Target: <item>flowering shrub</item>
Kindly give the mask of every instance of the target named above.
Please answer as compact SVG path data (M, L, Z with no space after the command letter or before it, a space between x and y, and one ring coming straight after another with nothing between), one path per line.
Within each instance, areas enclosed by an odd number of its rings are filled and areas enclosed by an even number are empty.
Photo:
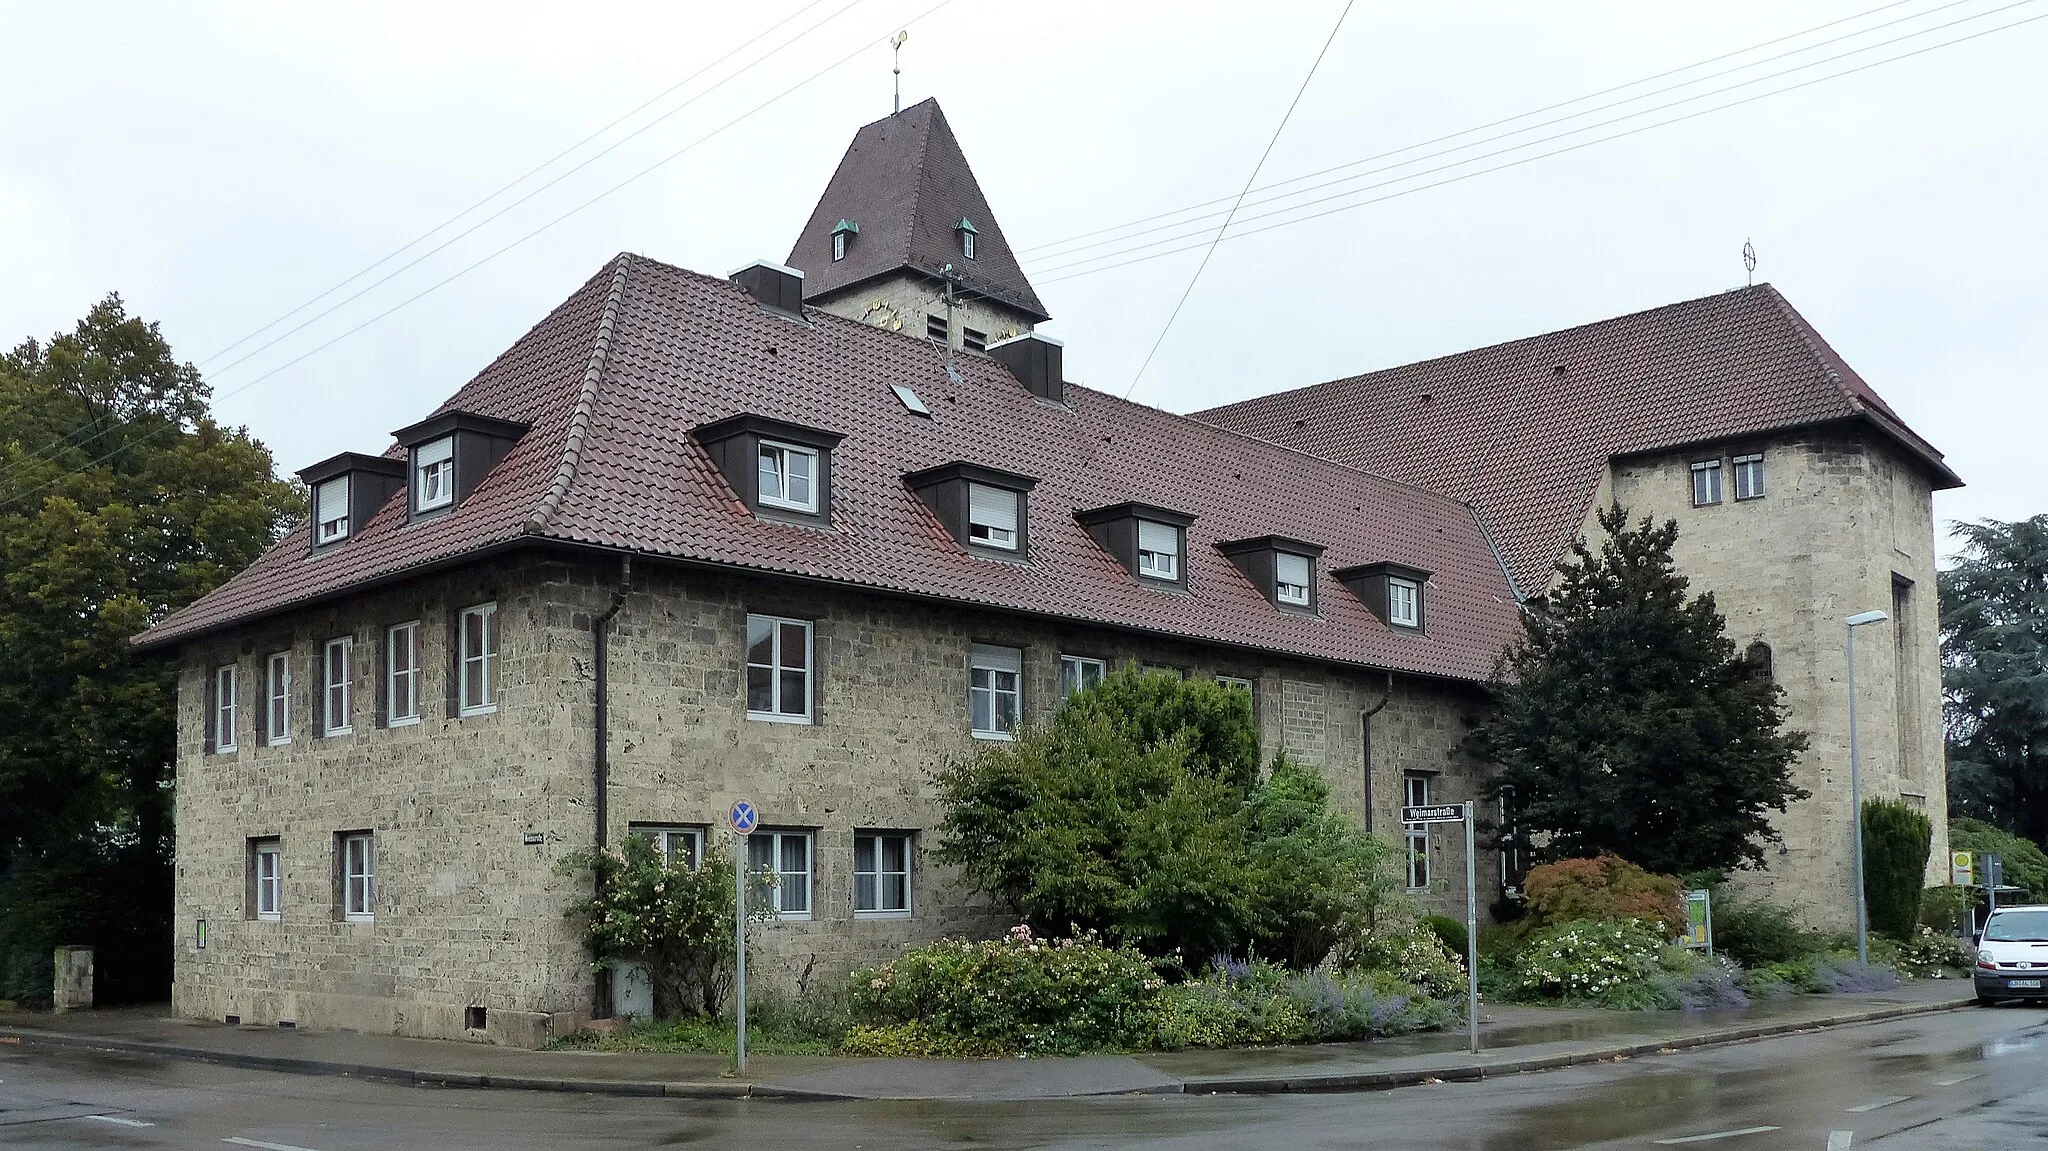
M1334 958L1340 971L1384 972L1415 986L1428 996L1449 999L1464 995L1467 983L1466 974L1459 958L1453 956L1436 933L1425 928L1416 928L1405 931L1364 929L1339 942Z
M1090 932L1071 939L1045 940L1020 925L999 939L984 941L946 940L911 951L876 968L854 972L850 986L855 1015L876 1030L862 1033L864 1044L890 1035L910 1043L916 1034L889 1028L917 1022L932 1035L953 1037L981 1049L1051 1055L1103 1049L1127 1049L1145 1044L1153 1031L1151 1011L1165 985L1143 955L1133 949L1105 946Z
M1558 925L1580 920L1613 921L1629 919L1649 920L1660 925L1667 940L1682 933L1686 921L1680 896L1681 884L1675 877L1651 873L1614 855L1605 854L1593 859L1566 859L1530 869L1523 888L1530 910L1545 925Z
M911 1021L877 1026L857 1025L848 1030L837 1053L848 1056L915 1058L978 1058L1004 1054L998 1044L942 1032L920 1021Z
M1204 1048L1311 1041L1341 1041L1446 1026L1462 1017L1458 1005L1426 997L1418 988L1381 973L1330 974L1319 970L1296 974L1263 962L1239 963L1218 959L1203 977L1163 989L1157 1004L1154 1045L1165 1049Z
M1901 974L1913 978L1953 978L1967 974L1969 967L1968 955L1960 941L1951 933L1919 926L1911 937L1897 946L1893 964Z
M1510 961L1509 992L1519 998L1560 998L1570 1000L1598 1000L1613 994L1626 985L1644 982L1659 970L1661 930L1637 919L1599 922L1582 920L1548 928L1534 936Z

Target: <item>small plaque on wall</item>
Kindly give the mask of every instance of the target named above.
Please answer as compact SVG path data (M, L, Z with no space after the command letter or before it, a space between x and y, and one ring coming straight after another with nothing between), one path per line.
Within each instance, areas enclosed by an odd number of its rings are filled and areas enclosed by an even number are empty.
M546 837L544 833L535 831L530 831L523 834L523 845L532 846L544 845Z

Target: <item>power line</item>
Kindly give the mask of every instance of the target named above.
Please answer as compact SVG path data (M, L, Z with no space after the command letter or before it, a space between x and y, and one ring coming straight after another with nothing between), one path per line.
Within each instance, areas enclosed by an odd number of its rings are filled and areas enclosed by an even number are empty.
M1267 143L1237 199L1239 205L1251 188L1337 35L1355 0L1347 0L1324 43ZM1129 397L1145 373L1192 292L1230 220L1227 216L1224 224L1192 276L1157 338L1125 392L1125 398ZM1232 204L1231 215L1235 213L1238 204Z

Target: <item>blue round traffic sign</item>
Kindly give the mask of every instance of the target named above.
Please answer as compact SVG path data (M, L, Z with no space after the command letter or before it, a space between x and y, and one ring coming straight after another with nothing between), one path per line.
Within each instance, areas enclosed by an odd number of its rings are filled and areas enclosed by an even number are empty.
M750 834L759 823L759 814L749 801L740 800L734 803L728 813L729 823L734 833L744 836Z

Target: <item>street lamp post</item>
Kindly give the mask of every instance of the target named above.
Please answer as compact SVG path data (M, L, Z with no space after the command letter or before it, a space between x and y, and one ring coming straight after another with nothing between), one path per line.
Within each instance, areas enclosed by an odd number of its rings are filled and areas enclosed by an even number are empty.
M1867 964L1867 908L1865 891L1863 834L1861 824L1860 759L1857 724L1857 699L1855 681L1854 633L1857 627L1886 621L1890 618L1885 611L1873 610L1850 616L1845 621L1847 676L1849 699L1849 732L1851 763L1852 823L1854 830L1854 861L1856 904L1856 929L1859 964Z

